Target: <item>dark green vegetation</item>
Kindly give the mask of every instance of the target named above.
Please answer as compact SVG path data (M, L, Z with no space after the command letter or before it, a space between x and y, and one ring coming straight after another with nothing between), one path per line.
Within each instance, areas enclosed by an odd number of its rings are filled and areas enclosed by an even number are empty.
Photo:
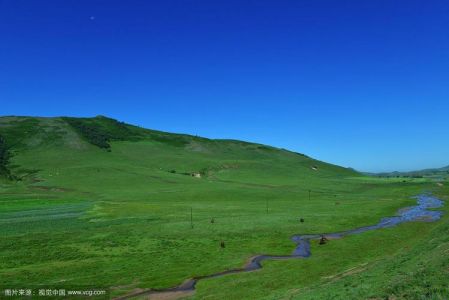
M242 266L254 254L290 254L294 247L289 236L299 233L335 232L376 223L384 216L392 215L400 208L415 203L410 197L428 189L447 201L449 193L446 182L435 182L427 178L379 178L363 176L351 170L314 160L303 155L267 146L231 140L215 140L143 129L103 117L77 119L71 118L47 118L3 117L0 121L0 133L8 145L9 157L8 169L21 181L0 180L0 285L94 285L112 287L112 295L121 295L138 288L162 288L176 285L187 278ZM400 299L444 299L448 296L449 258L449 219L447 214L437 223L417 222L331 241L325 245L312 244L312 258L304 260L266 262L263 269L253 273L233 275L200 282L194 299L224 299L384 299L390 297Z
M0 176L4 176L5 177L10 178L10 172L8 168L9 158L9 152L7 147L6 142L2 136L0 134Z
M131 126L125 124L112 119L101 116L94 118L74 118L68 117L62 118L70 125L82 136L90 143L101 148L109 149L111 147L109 143L113 141L133 140L139 137L139 133L135 130L131 130Z
M4 137L0 134L0 179L4 179L12 181L15 180L19 180L21 179L11 174L10 167L10 161L11 153Z

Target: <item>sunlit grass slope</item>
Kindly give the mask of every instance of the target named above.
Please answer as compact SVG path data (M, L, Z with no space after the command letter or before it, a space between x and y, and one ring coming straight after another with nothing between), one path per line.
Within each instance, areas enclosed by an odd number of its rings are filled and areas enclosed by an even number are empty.
M9 153L8 169L17 181L0 179L0 253L0 285L28 284L33 285L96 285L112 288L113 295L119 295L137 288L161 288L177 285L187 278L242 266L247 259L255 254L290 254L294 246L289 237L297 233L332 232L375 223L382 217L394 214L397 209L415 203L410 197L428 189L445 194L444 188L424 179L382 179L363 176L351 170L315 160L304 155L263 145L230 140L212 140L188 135L172 134L140 128L103 117L81 119L63 118L2 117L0 121L0 134L6 142ZM411 249L425 246L425 241L442 226L446 221L432 224L416 223L347 238L321 247L313 245L313 257L306 261L268 262L263 270L250 274L242 274L201 282L194 297L215 299L327 297L326 291L315 292L323 282L329 286L329 292L344 297L358 295L345 292L348 285L372 280L382 286L379 296L375 284L369 289L354 289L354 293L371 293L374 297L402 292L401 287L386 288L382 283L396 276L393 265L400 254L415 257ZM349 268L357 268L357 278L345 275ZM219 247L222 240L226 248Z

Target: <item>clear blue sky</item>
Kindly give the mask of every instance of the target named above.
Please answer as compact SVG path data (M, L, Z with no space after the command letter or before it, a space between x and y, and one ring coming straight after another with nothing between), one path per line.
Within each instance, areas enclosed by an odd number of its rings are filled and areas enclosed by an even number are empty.
M224 1L74 0L54 1L0 0L0 115L77 116L107 115L129 123L160 130L196 134L213 138L232 138L258 142L299 151L322 160L367 171L408 170L449 165L449 1L378 0L374 1L315 0L269 1L228 0Z

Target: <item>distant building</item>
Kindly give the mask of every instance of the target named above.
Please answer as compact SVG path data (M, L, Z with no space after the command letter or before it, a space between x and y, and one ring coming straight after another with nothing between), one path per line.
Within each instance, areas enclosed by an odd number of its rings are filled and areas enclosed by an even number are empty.
M193 172L195 173L191 173L191 176L197 178L201 178L201 173L197 172Z

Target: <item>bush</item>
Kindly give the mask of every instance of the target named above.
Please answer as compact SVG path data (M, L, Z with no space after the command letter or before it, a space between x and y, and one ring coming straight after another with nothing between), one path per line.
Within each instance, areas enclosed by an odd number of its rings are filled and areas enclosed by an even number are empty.
M130 130L126 124L113 119L101 116L93 118L74 118L68 117L62 118L71 126L90 143L94 145L109 151L111 147L109 143L111 141L133 140L140 139L137 133Z
M9 169L8 166L10 155L9 151L7 147L5 139L0 134L0 175L1 177L5 177L9 179L13 178Z
M110 139L107 134L104 133L99 126L85 122L80 119L70 118L65 118L66 121L74 128L90 143L101 148L107 149L111 148L109 143Z

